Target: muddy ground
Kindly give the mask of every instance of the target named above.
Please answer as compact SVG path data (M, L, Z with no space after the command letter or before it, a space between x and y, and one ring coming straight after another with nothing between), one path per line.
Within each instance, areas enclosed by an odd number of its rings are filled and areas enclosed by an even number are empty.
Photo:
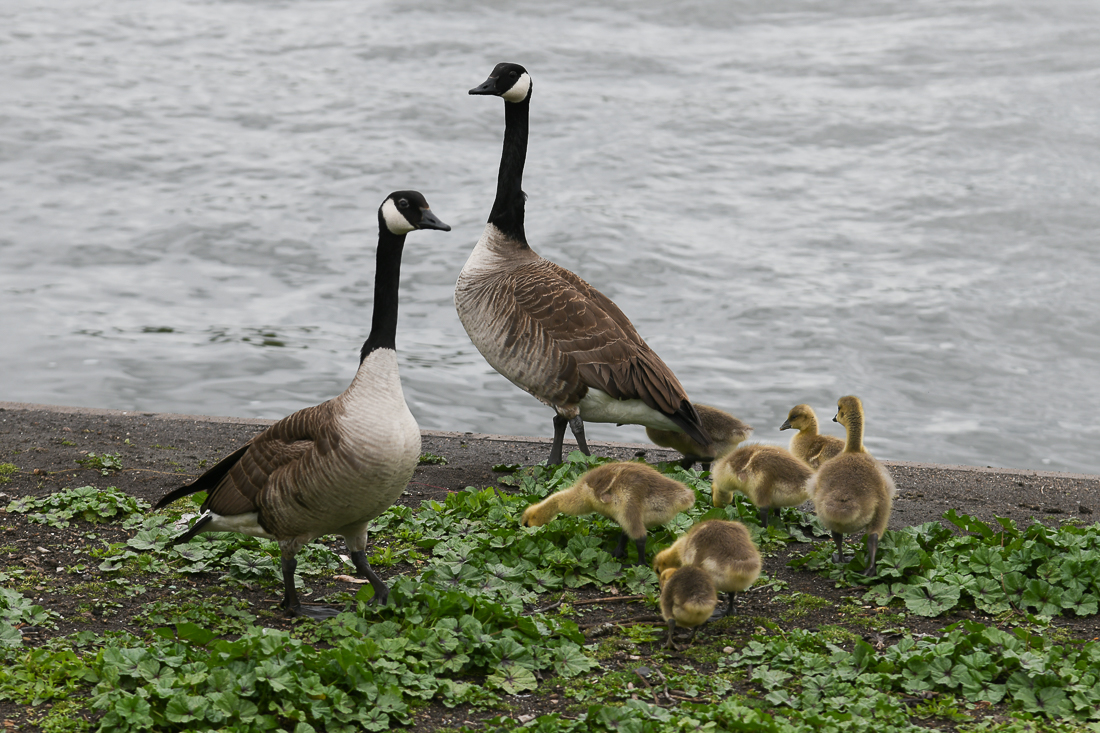
M153 503L168 490L187 483L264 428L270 421L63 408L0 402L0 461L19 467L0 488L0 509L18 497L44 495L75 486L115 487ZM1088 523L1100 520L1100 477L1032 471L887 462L899 490L889 525L894 529L939 519L949 507L989 522L996 516L1009 517L1024 525L1033 519L1053 526L1073 517ZM35 587L35 602L62 615L57 629L24 630L25 644L78 631L136 630L129 619L151 601L170 600L176 591L150 584L144 593L102 604L73 591L99 574L94 567L82 576L67 572L73 548L87 546L89 525L77 522L64 530L28 523L22 514L0 512L0 562L4 567L23 566L50 580ZM786 628L846 628L876 644L888 641L887 624L868 623L868 616L892 613L911 631L933 633L965 616L989 621L968 610L934 620L864 607L859 589L837 589L832 582L808 571L791 569L785 563L798 546L765 560L765 573L787 584L783 594L799 591L830 600L833 605L793 614L770 587L742 594L736 617L703 627L700 638L739 647L756 628L758 619L769 619ZM549 454L549 440L471 434L426 432L422 451L446 458L446 465L421 465L399 503L411 506L468 486L502 486L494 465L537 463ZM596 635L602 622L651 616L658 611L639 602L606 601L577 607L577 621ZM447 708L432 704L418 711L414 729L424 731L476 723L497 713ZM512 716L571 711L574 704L557 690L541 690L509 701ZM232 593L249 601L255 614L268 610L257 622L284 629L293 625L277 613L278 596L269 590L234 588ZM594 453L625 459L642 455L650 463L678 458L673 452L644 445L593 443ZM0 719L7 729L38 730L30 721L42 712L0 702ZM1059 618L1054 622L1073 638L1100 638L1100 617ZM89 454L119 454L124 469L108 473L78 465ZM626 647L602 663L607 667L634 663L645 649ZM128 533L116 527L96 525L97 541L125 542ZM310 580L315 597L353 587L334 579L327 583ZM185 580L199 590L216 590L218 573ZM585 588L575 594L580 601L608 597L607 591ZM383 579L414 569L399 565L378 570ZM341 553L345 551L337 538L325 542ZM540 605L552 604L558 598L549 596Z

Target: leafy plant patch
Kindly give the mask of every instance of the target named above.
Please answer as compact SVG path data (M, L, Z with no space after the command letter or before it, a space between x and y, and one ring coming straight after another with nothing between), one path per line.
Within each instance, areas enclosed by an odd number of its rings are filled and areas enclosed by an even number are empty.
M825 572L835 579L851 583L873 583L866 598L880 606L899 598L910 612L931 618L961 607L972 607L993 615L1014 609L1049 616L1072 613L1078 616L1097 614L1100 601L1100 523L1084 528L1068 525L1054 529L1035 522L1022 531L1009 519L998 518L998 528L950 509L943 517L968 533L957 537L936 521L885 533L878 546L878 577L868 580L861 574L865 566L865 553L858 551L850 562L840 567L831 561L832 545L826 542L789 564Z
M92 523L110 522L143 513L150 506L147 502L130 496L114 487L98 489L91 485L75 488L67 488L43 498L27 497L17 499L8 504L6 511L27 514L28 521L59 528L68 527L73 517Z
M86 458L76 459L77 463L86 468L91 468L100 470L102 475L107 476L113 470L122 470L121 456L117 453L104 453L98 456L94 453L88 453Z

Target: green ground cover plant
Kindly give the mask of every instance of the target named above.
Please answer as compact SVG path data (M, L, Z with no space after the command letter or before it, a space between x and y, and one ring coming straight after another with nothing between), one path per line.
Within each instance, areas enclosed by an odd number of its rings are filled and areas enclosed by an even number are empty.
M54 527L68 527L75 517L94 524L113 521L141 514L150 508L148 503L130 496L113 487L100 489L90 486L68 488L43 498L28 497L14 500L7 505L6 511L28 515L29 521Z
M939 523L932 522L885 533L879 544L877 576L868 580L862 575L866 554L858 551L847 565L839 566L831 561L832 548L825 542L791 564L823 572L833 579L850 584L870 583L866 599L881 606L898 598L911 613L928 617L939 616L959 608L974 608L994 616L1014 609L1046 616L1069 614L1080 616L1097 614L1100 601L1100 523L1085 528L1068 524L1054 529L1036 522L1021 531L1012 520L1000 519L996 528L950 509L944 517L966 533L958 536Z

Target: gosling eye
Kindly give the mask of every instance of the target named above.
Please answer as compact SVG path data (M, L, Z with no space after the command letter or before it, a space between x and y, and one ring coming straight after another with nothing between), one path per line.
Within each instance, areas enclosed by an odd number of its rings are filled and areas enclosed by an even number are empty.
M409 203L407 199L402 198L397 201L398 208L402 209L406 209L409 207Z

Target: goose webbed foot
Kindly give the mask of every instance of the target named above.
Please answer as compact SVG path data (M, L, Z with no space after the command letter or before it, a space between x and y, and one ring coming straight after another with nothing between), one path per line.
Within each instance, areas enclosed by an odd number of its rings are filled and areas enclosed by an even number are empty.
M284 583L284 597L280 605L286 615L292 617L302 617L320 620L334 617L339 614L341 610L325 606L303 606L299 600L295 585L295 574L297 563L295 557L284 554L281 558L281 567Z
M367 605L387 605L389 594L389 588L377 575L370 566L367 560L365 551L360 550L351 552L351 559L358 573L367 578L374 590L374 595Z
M317 620L321 620L334 617L341 613L341 609L325 606L306 606L300 604L294 607L284 608L286 615L293 617L303 617Z

